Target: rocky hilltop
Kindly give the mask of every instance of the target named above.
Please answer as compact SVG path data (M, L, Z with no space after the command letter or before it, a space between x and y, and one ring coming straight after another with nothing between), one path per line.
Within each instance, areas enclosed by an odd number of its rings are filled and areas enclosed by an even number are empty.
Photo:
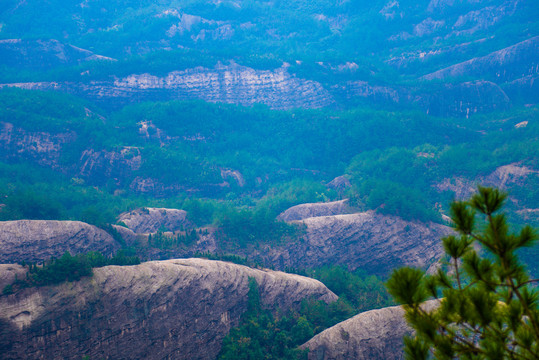
M411 331L404 318L404 310L400 305L376 310L367 311L327 329L310 340L301 347L309 349L309 360L345 360L349 359L364 360L399 360L404 359L403 348L403 336ZM423 305L428 312L438 305L438 300L430 300Z
M105 255L110 255L120 248L120 244L109 234L103 230L91 225L78 221L29 220L0 222L0 263L33 262L47 260L53 257L57 258L67 251L73 254L95 251L101 252Z
M177 100L200 99L211 102L221 102L245 105L251 105L255 103L262 103L274 109L307 108L318 108L330 105L334 102L333 96L316 81L301 79L289 73L286 66L272 70L258 70L232 63L228 65L218 64L213 68L198 67L179 71L173 71L162 77L146 74L133 74L123 78L117 78L111 81L92 81L88 83L78 82L44 82L11 84L7 85L28 89L62 91L100 102L106 102L113 98L117 106L133 102L153 100Z
M348 213L353 211L348 205L348 200L339 200L341 201L302 204L294 206L286 210L278 216L278 220L290 222L289 221L301 220L312 217L328 216Z
M187 212L183 210L159 208L142 208L121 214L118 218L118 222L122 222L135 233L156 233L160 228L164 228L168 231L175 231L184 229L193 226L187 218Z
M249 278L254 278L259 285L262 306L284 309L297 308L303 299L311 297L328 302L335 301L337 297L318 281L300 276L265 270L257 270L229 263L199 259L184 259L144 263L136 266L111 266L95 269L93 278L86 278L74 283L66 283L52 287L25 289L15 294L0 296L0 329L3 339L7 336L10 341L3 345L2 357L6 359L41 359L79 359L85 356L102 359L161 359L165 358L184 359L213 359L218 354L223 338L233 326L237 325L241 314L246 310Z
M440 257L442 253L440 238L450 233L451 229L445 226L433 223L426 224L406 221L398 217L379 214L374 211L369 211L361 213L314 217L292 222L305 226L305 234L299 241L288 244L284 247L275 248L262 256L279 268L289 267L298 268L306 268L334 264L340 264L348 266L352 270L359 268L365 269L370 273L385 274L395 267L406 265L427 268L434 265Z

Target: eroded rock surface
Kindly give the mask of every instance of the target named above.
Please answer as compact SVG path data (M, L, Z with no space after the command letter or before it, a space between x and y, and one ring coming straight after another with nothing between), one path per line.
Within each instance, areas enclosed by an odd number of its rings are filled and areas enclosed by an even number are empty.
M277 219L284 221L293 221L306 219L312 217L328 216L348 213L352 211L348 205L348 200L342 200L338 201L321 203L312 203L296 205L288 209L279 215Z
M184 210L160 208L140 208L127 213L121 214L118 219L118 222L122 222L135 233L154 233L163 228L169 231L183 230L192 226L191 222L187 218L187 214Z
M53 257L58 258L67 251L73 254L95 251L101 252L105 255L111 255L121 247L107 232L94 226L77 221L29 220L0 222L0 263L33 262L47 260Z
M412 333L404 318L404 309L400 306L394 306L365 312L325 330L304 344L301 348L310 348L308 360L346 360L350 359L363 360L396 360L404 359L403 348L403 335ZM435 308L439 302L435 300L429 300L422 306L428 311Z
M341 264L347 266L352 270L358 268L364 269L370 273L385 274L395 267L406 265L424 268L428 268L435 265L443 252L440 238L452 232L449 227L433 223L427 224L405 221L398 217L379 214L373 211L368 211L362 213L317 217L304 219L295 223L306 225L305 234L298 242L288 244L284 247L274 249L266 255L275 266L282 268L287 266L295 268L306 268L326 265Z
M259 285L262 306L284 309L297 308L303 299L311 297L328 302L335 301L337 297L322 284L316 280L295 275L266 270L258 270L230 263L198 259L182 259L150 262L134 266L110 266L94 269L94 278L86 278L78 282L61 284L57 286L25 289L13 295L0 296L0 326L5 334L8 328L10 339L4 347L2 356L6 359L31 359L46 358L79 359L85 356L102 359L214 359L220 350L222 339L232 327L237 325L241 315L246 309L249 278L255 278Z
M149 74L134 74L111 81L95 81L87 83L61 82L14 83L5 86L14 86L27 89L62 91L93 100L101 101L113 98L118 104L154 100L176 100L199 99L212 102L222 102L245 105L251 105L255 103L262 103L274 109L309 108L319 108L332 104L334 100L332 95L318 82L298 78L288 72L286 67L270 70L258 70L232 63L228 65L219 64L213 68L206 68L200 67L172 72L163 77L156 76Z

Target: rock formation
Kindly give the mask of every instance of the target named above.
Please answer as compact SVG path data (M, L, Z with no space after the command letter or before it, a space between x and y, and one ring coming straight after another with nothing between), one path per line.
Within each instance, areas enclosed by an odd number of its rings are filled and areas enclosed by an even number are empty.
M118 222L122 222L130 229L137 234L144 233L154 233L163 227L167 231L179 231L193 226L187 218L187 214L185 210L158 208L140 208L130 212L121 214L118 218Z
M468 77L477 78L485 78L500 83L522 78L531 75L537 75L539 71L539 35L527 40L492 53L482 57L476 58L445 68L424 76L423 79L428 80L446 80L450 78Z
M232 326L236 326L242 313L246 310L249 277L258 281L262 306L284 309L297 308L303 299L311 297L328 302L335 301L337 297L322 284L316 280L295 275L265 270L257 270L236 264L199 259L184 259L143 263L136 266L111 266L94 269L94 276L74 283L66 283L56 286L24 289L12 295L0 296L0 333L10 337L2 345L2 358L7 359L33 359L46 358L79 359L85 356L102 359L214 359L219 352L222 340Z
M434 266L443 253L440 238L451 233L451 228L433 223L427 224L405 221L398 217L379 214L373 211L369 211L361 213L316 217L304 219L293 223L305 226L305 235L298 241L290 243L282 247L277 247L261 256L279 268L291 267L296 268L306 268L337 264L348 266L352 270L359 268L364 269L370 273L386 274L395 267L406 265L427 268Z
M404 318L404 309L400 306L394 306L365 312L332 327L317 335L301 347L309 349L308 360L346 360L350 359L363 360L399 360L404 359L403 348L403 335L412 333ZM428 312L438 305L438 300L429 300L423 306Z
M246 105L251 105L255 103L262 103L274 109L307 108L319 108L332 104L334 100L331 94L317 82L298 78L288 72L286 66L273 70L257 70L232 63L228 65L219 64L213 68L200 67L172 72L164 77L160 77L149 74L134 74L111 81L95 81L87 83L67 82L52 83L48 82L9 84L4 86L14 86L26 89L51 90L66 92L100 102L108 101L112 98L119 105L135 102L154 100L177 100L200 99L211 102L222 102Z
M349 213L351 210L348 205L348 200L341 200L339 201L320 203L312 203L296 205L288 209L279 215L277 219L287 222L306 219L312 217L329 216Z
M47 260L53 257L58 258L67 251L73 254L95 251L101 252L105 255L110 255L120 248L120 244L115 241L107 232L94 226L78 221L27 220L0 222L0 263L33 262Z

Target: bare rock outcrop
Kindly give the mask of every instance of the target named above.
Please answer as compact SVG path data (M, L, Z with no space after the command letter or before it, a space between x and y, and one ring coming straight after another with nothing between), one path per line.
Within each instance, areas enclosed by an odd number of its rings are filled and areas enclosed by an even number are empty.
M404 318L404 309L400 306L394 306L365 312L332 327L317 335L301 347L309 349L308 360L345 360L349 359L364 360L399 360L404 359L403 346L403 335L412 333ZM422 306L428 311L433 309L439 304L438 300L429 300Z
M149 262L134 266L110 266L94 269L94 276L74 283L65 283L57 286L25 289L11 295L0 296L0 332L9 336L2 355L6 359L26 358L31 359L47 358L78 359L85 356L102 359L214 359L219 352L223 338L233 326L237 325L241 314L246 311L249 287L249 278L254 278L259 285L261 303L266 306L279 307L284 310L298 307L303 299L311 297L328 302L335 301L337 297L322 284L316 280L295 275L266 270L257 270L231 263L198 259L181 259Z
M160 208L140 208L129 212L121 214L118 219L118 222L122 222L130 229L137 234L144 233L156 233L160 228L164 228L168 231L173 231L182 230L193 226L187 218L187 212L183 210Z
M423 79L428 80L444 80L450 78L456 78L465 76L477 78L488 78L499 83L521 78L531 75L535 75L539 73L539 35L514 45L494 52L483 57L476 58L445 68L424 76Z
M9 160L14 160L25 159L34 161L39 164L45 166L49 166L53 168L58 168L62 149L65 144L73 142L76 136L75 132L68 132L53 134L53 133L38 131L29 131L13 125L12 123L0 121L0 157Z
M309 218L294 223L305 225L305 235L298 241L279 248L275 248L266 255L268 260L279 268L289 267L298 268L316 267L333 264L340 264L348 266L352 270L358 268L364 269L371 273L386 274L395 267L406 265L424 268L434 266L443 253L440 238L452 232L449 227L433 223L424 224L419 222L409 222L395 216L382 215L373 211L368 211L361 213Z
M294 206L286 210L278 216L278 219L286 222L305 219L313 217L328 216L350 213L351 209L348 205L348 199L331 202L302 204Z
M13 284L17 280L24 280L27 270L27 269L22 266L18 264L0 264L0 294L6 286Z
M47 260L52 257L59 257L67 251L74 254L92 251L97 251L109 256L121 247L107 232L92 225L77 221L30 220L0 221L0 263L33 262Z
M18 88L66 92L96 101L108 101L113 97L118 105L136 102L154 100L178 100L199 99L211 102L221 102L245 105L261 103L275 109L308 108L318 108L327 106L335 102L332 95L319 83L311 80L301 79L289 73L285 66L272 70L258 70L232 63L228 65L219 64L212 68L199 67L178 71L173 71L163 77L156 76L149 74L134 74L111 81L94 81L86 83L72 82L45 82L5 84L0 86L14 86Z

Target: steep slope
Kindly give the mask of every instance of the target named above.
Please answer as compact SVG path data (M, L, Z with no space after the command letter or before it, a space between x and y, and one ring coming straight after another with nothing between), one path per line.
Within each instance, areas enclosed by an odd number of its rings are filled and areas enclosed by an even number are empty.
M259 285L262 304L274 308L288 309L297 307L304 298L311 297L328 302L336 300L336 296L318 281L300 276L271 271L256 270L243 266L222 262L197 259L186 259L144 263L136 266L123 267L111 266L95 269L93 278L53 287L26 289L16 294L0 297L0 332L9 334L10 344L3 350L3 359L26 358L30 359L47 358L79 359L83 357L113 359L160 359L164 358L187 359L213 359L219 351L222 339L233 326L237 325L240 315L246 310L249 278L254 278Z
M435 265L442 253L440 238L450 233L451 229L442 225L431 223L427 224L405 221L398 217L379 214L373 211L369 211L361 213L315 217L305 219L294 223L306 225L305 234L301 240L272 250L268 254L263 256L280 268L288 267L299 268L306 268L334 264L346 265L351 269L364 269L370 273L387 274L391 269L403 265L407 265L425 268Z
M400 305L376 310L367 311L327 329L310 340L301 347L310 349L309 360L344 360L348 359L365 360L391 360L404 359L403 348L403 336L411 331L404 318L404 310ZM429 300L423 306L428 312L438 305L438 300Z
M4 263L27 262L34 262L47 260L53 257L57 258L67 251L72 254L76 254L91 251L97 251L109 256L120 248L120 244L111 237L107 232L94 226L77 221L29 220L0 222L0 262Z

